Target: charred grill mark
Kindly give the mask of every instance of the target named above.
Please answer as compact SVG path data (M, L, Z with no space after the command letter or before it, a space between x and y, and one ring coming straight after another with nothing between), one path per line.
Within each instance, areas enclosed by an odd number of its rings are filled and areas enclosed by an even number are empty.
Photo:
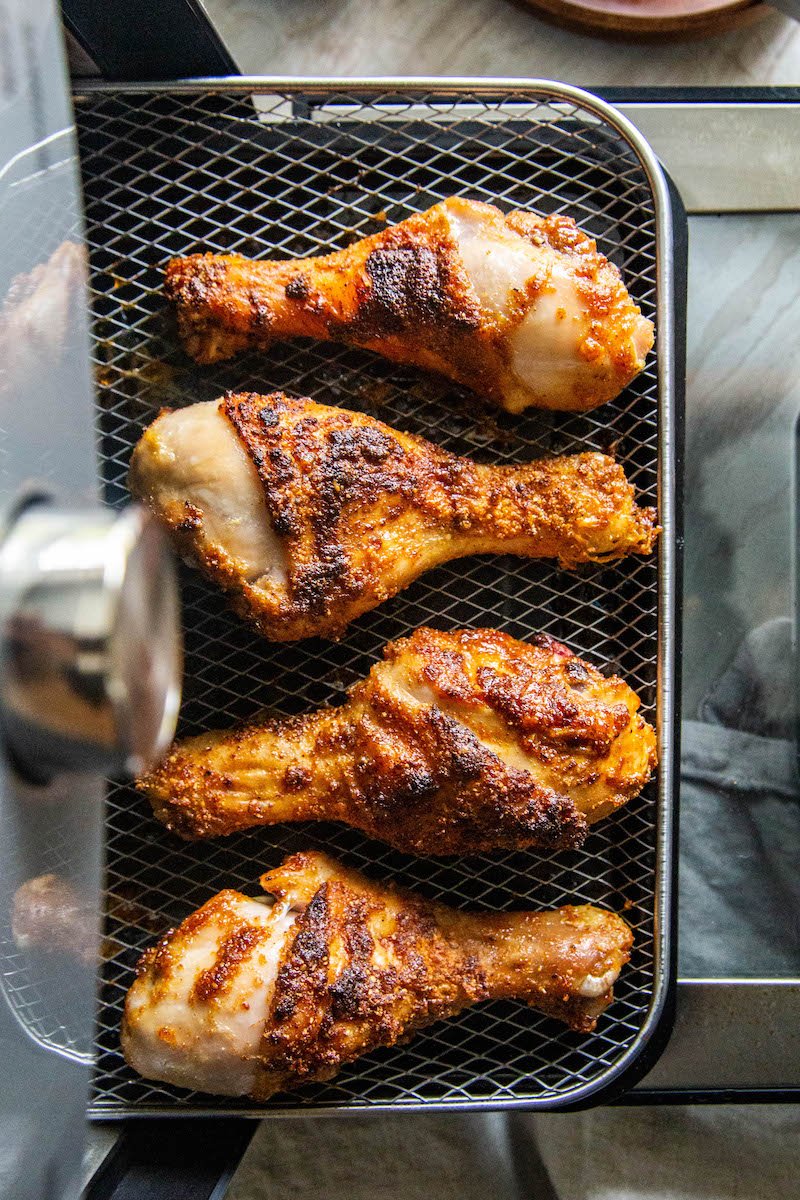
M313 414L297 419L305 406L276 393L266 398L248 394L226 397L222 406L258 471L274 533L295 543L289 554L292 613L322 615L336 611L342 600L358 596L364 587L362 577L354 571L341 524L349 508L356 508L368 515L370 506L383 506L395 499L417 504L426 491L415 459L388 427L353 422L350 414L332 412L324 420Z
M329 325L330 336L358 344L410 334L440 350L452 338L464 333L478 333L481 326L481 312L460 274L458 255L443 228L429 227L424 213L381 235L379 243L364 259L363 273L356 283L357 303L349 319L340 325L334 320Z
M325 882L318 889L295 924L296 932L277 975L272 1005L272 1019L278 1024L289 1021L315 993L324 989L329 956L330 918L328 899L329 885ZM276 1031L270 1040L281 1042L280 1032Z
M383 735L394 751L376 766L371 727L365 726L366 743L362 753L358 743L354 749L354 781L348 800L349 820L369 834L377 834L405 853L427 853L434 841L440 854L470 853L477 848L536 844L549 848L577 847L585 840L587 825L571 798L541 785L530 772L508 766L465 724L433 705L423 713L409 713L395 696L376 687L371 698L372 710L379 716Z
M345 967L330 987L331 1013L334 1020L351 1019L361 1016L367 1016L369 1012L367 1005L369 976L363 965L352 963Z
M343 908L343 939L346 951L347 963L330 987L331 1015L334 1020L349 1020L370 1016L371 1002L374 1003L381 989L375 986L377 972L372 963L375 945L367 924L369 906L365 897L349 900L346 896Z
M463 782L479 779L484 769L487 755L486 751L474 733L461 723L434 707L429 714L429 721L435 737L444 754L443 770L449 780Z
M285 295L289 299L301 302L307 300L310 294L310 284L308 278L304 273L300 272L289 280L285 287Z
M199 973L192 990L192 999L206 1004L219 996L230 987L241 963L247 959L256 947L266 936L264 930L256 926L245 925L238 929L221 944L213 965Z
M307 967L317 967L327 959L328 896L329 884L323 884L313 898L306 909L304 925L298 933L294 943L294 952Z
M426 246L412 245L373 250L366 260L365 271L372 284L363 306L364 322L377 330L396 332L408 328L412 322L439 322L445 314L448 306L446 272L435 253Z
M341 1064L378 1047L406 1040L414 1030L487 995L486 977L477 958L449 941L437 921L435 906L390 885L380 888L345 871L319 889L298 922L326 941L324 950L315 944L310 967L303 959L304 943L300 933L286 952L273 999L272 1022L268 1021L263 1045L271 1087L287 1087L311 1078L328 1079ZM324 916L308 914L323 893L326 899ZM340 956L342 964L334 979L329 977L329 963Z

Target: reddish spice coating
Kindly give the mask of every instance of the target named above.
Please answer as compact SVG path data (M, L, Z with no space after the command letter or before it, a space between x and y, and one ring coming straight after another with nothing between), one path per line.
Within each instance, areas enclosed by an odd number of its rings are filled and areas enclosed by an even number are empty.
M580 1031L590 1031L613 997L613 985L630 954L632 933L620 916L591 906L569 906L549 912L472 913L455 910L393 885L375 882L320 853L298 853L262 877L262 886L276 901L257 922L264 939L258 954L231 955L231 947L249 943L253 902L234 892L220 893L167 937L158 953L169 967L159 969L155 952L146 954L126 1002L122 1041L127 1061L144 1075L190 1086L262 1099L309 1081L328 1079L347 1063L375 1049L408 1041L416 1031L480 1001L517 998ZM203 988L202 977L223 978L222 987Z
M516 996L579 1029L590 1030L613 995L609 983L590 999L580 993L586 975L615 977L629 955L632 937L626 925L616 915L589 908L566 908L554 913L473 914L455 911L397 887L374 883L318 854L298 854L262 878L262 887L279 896L292 896L298 884L308 897L280 963L270 1015L262 1041L262 1066L254 1093L258 1098L311 1079L331 1078L344 1063L377 1047L407 1040L415 1030L485 999Z
M342 250L318 258L253 262L237 255L199 254L171 260L166 269L166 293L177 309L179 330L187 352L199 362L212 362L232 356L250 344L267 348L276 338L302 336L346 342L378 352L388 358L439 372L514 411L530 406L587 410L616 396L642 368L653 339L652 328L629 297L618 271L569 217L517 211L504 215L493 206L453 197ZM514 355L513 332L538 303L566 280L570 278L561 319L575 318L570 382L555 386L546 373L521 376ZM526 251L528 278L510 278L504 311L483 306L474 277L468 272L457 230L464 221L487 249L516 244ZM569 351L553 322L544 321L537 335L543 339L541 361Z
M588 822L599 820L640 792L656 763L656 734L638 713L639 700L620 678L607 678L548 636L526 644L497 631L477 629L447 632L424 628L385 647L384 660L351 689L345 705L290 719L274 719L195 737L176 745L160 765L138 782L160 819L183 838L210 837L261 824L307 820L340 820L405 852L429 855L461 854L536 845L550 850L580 845Z
M256 470L267 512L258 519L269 524L282 549L281 575L277 578L273 562L260 565L264 573L246 572L224 543L207 532L215 513L201 514L195 504L178 498L186 489L173 483L175 456L163 450L169 436L161 431L164 420L191 419L191 409L159 418L142 437L131 461L130 489L149 504L171 530L181 550L229 593L236 611L272 640L291 640L308 636L339 637L350 622L405 587L426 570L460 556L488 552L558 558L564 566L651 552L658 531L653 509L639 508L621 467L607 454L588 453L511 466L485 466L448 453L418 437L395 430L369 416L275 393L267 396L243 393L219 401L220 421L230 425ZM243 515L254 505L253 496L236 497ZM199 495L205 495L202 476L194 480Z
M198 974L192 993L193 998L200 1001L208 1001L224 992L236 974L241 963L248 958L265 937L264 930L257 927L244 925L231 934L223 943L212 967L202 971Z

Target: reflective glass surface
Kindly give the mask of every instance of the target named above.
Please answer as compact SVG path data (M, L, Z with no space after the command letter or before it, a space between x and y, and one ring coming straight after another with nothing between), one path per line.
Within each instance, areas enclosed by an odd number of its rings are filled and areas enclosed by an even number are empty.
M795 730L795 667L796 427L800 398L800 213L690 217L686 434L680 908L680 972L682 976L800 976L800 813Z

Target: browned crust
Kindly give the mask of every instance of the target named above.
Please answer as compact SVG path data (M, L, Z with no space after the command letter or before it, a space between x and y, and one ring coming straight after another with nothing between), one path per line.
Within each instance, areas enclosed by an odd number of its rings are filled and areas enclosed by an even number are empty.
M434 707L420 715L388 693L373 695L369 710L360 712L349 729L343 719L315 736L315 716L233 729L226 737L234 759L238 740L249 740L254 732L270 742L311 735L308 783L300 789L282 773L270 780L263 796L255 791L247 804L232 807L228 799L240 786L233 775L200 765L192 745L176 746L156 768L136 783L149 799L156 817L177 835L189 841L227 835L240 830L281 821L339 820L405 853L438 857L537 846L551 851L579 847L585 839L588 824L569 796L542 785L529 772L505 765L468 727ZM347 779L335 772L324 785L324 763L332 757L350 760Z
M310 636L340 637L351 621L398 592L426 569L457 556L490 551L559 559L564 566L651 552L658 530L653 509L638 507L623 470L611 457L594 452L543 460L525 465L488 468L445 452L420 438L393 429L371 417L276 393L266 396L244 393L227 396L219 403L256 468L273 530L283 543L288 579L286 586L248 582L222 548L207 540L201 513L189 503L161 503L140 482L137 462L146 449L134 451L130 480L131 491L148 501L172 533L180 549L229 593L234 609L271 640L290 640ZM153 425L140 444L143 448L158 429Z
M216 991L222 989L226 981L256 944L251 935L251 927L242 925L238 903L241 894L226 888L188 916L177 929L171 928L162 935L157 943L144 952L137 964L137 975L149 975L154 984L167 988L175 975L183 970L181 948L185 941L203 930L207 925L218 926L226 932L226 940L218 957L219 970L217 984L212 980L213 970L208 973L208 979L200 984L199 998L209 1000ZM225 947L230 939L229 954ZM226 958L230 959L229 966L224 965ZM260 932L252 927L252 933Z
M312 259L253 262L239 256L194 255L168 262L164 290L177 311L180 335L187 352L199 362L215 362L250 346L268 348L277 337L305 336L340 341L373 350L390 359L437 371L502 405L517 409L506 393L509 386L508 334L548 281L533 275L514 312L502 321L482 311L450 235L446 205L480 209L488 219L567 259L575 273L578 290L592 321L579 353L588 365L609 361L602 371L588 371L566 407L586 411L615 397L643 367L630 339L642 315L629 296L618 271L570 218L516 211L504 216L496 207L465 200L449 200L333 254ZM526 401L544 408L563 404L533 393Z
M419 335L437 354L442 352L442 339L453 341L465 333L472 335L481 328L482 313L459 261L440 207L412 217L374 236L364 257L364 274L357 279L354 317L342 331L332 330L333 340L350 340L367 345L400 335Z
M228 1043L232 1056L238 1052L230 1021L239 1005L249 1008L248 989L270 988L250 1094L259 1100L309 1081L330 1079L343 1065L375 1049L409 1041L416 1031L482 1000L519 999L581 1031L590 1031L613 998L613 984L630 955L633 933L618 915L587 905L540 912L470 913L452 909L391 884L374 882L318 852L296 854L262 877L262 887L276 898L276 913L297 915L260 963L248 961L264 938L271 938L268 918L263 930L255 930L242 911L242 895L222 891L142 957L126 1006L122 1045L128 1059L157 1078L191 1080L192 1054L203 1071L204 1035ZM170 1025L158 1023L184 995L186 1026L195 1017L197 1036L180 1043ZM217 936L215 962L191 978L193 942L210 933Z
M337 879L322 884L295 925L296 932L278 973L271 1012L262 1043L261 1056L265 1064L253 1092L257 1099L312 1079L323 1080L335 1075L343 1064L378 1048L409 1039L416 1030L489 995L478 964L455 951L438 930L432 907L406 893L400 909L390 891L376 898L367 887L354 888L350 882ZM375 963L376 943L389 952L391 964L382 968Z
M433 706L422 715L388 693L378 693L372 696L372 718L366 714L359 723L353 752L355 767L352 792L331 816L336 815L405 853L424 855L451 855L490 852L499 848L515 849L533 845L550 851L580 846L586 837L586 821L570 797L540 784L530 772L504 764L465 724Z
M188 352L200 362L218 361L251 344L266 348L277 338L294 332L384 350L411 334L437 356L446 357L445 347L463 349L463 334L481 334L481 311L456 255L439 205L342 250L316 259L252 262L240 256L200 254L170 260L165 270L165 292L177 311L181 337Z
M590 1003L576 992L576 977L586 965L586 948L576 946L589 938L591 962L597 971L613 964L617 971L629 959L632 932L618 916L598 910L568 907L550 914L477 915L458 913L390 884L378 885L327 860L330 877L320 884L296 923L283 954L261 1047L262 1067L252 1094L259 1099L308 1081L331 1079L344 1064L377 1048L409 1040L416 1031L485 999L514 995L583 1032L594 1029L598 1014L613 1000L613 989ZM287 879L317 870L316 854L298 854L261 879L266 891L285 892ZM556 955L533 955L526 966L517 963L528 939L541 942L555 936L560 940Z
M626 700L609 701L609 692L622 681L603 677L598 670L548 634L537 634L524 643L500 631L477 629L448 634L422 627L409 637L389 644L385 652L386 660L399 659L411 649L421 659L420 677L436 691L441 703L457 702L460 707L487 707L518 735L518 744L533 752L542 739L555 747L580 747L601 758L631 720Z
M251 957L258 946L266 940L267 933L263 927L252 925L243 925L235 930L222 944L212 966L200 972L192 990L192 1000L207 1002L220 996L231 986L242 963Z
M351 692L346 705L297 718L270 720L176 744L161 764L138 782L162 822L185 839L218 836L263 823L338 819L404 852L428 855L466 854L534 845L551 851L581 845L588 826L637 795L657 764L655 732L639 714L637 696L618 677L607 678L556 641L543 635L526 644L492 629L443 632L424 628L386 647L384 658ZM420 686L429 690L432 699L421 704L413 695Z

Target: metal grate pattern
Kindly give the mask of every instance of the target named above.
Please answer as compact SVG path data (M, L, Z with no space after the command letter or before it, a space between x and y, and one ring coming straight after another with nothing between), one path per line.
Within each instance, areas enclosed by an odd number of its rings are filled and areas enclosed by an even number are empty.
M548 858L527 852L453 861L413 860L337 826L278 827L197 845L181 844L152 819L147 804L128 787L111 786L108 803L108 889L113 898L106 935L117 949L103 971L93 1113L259 1111L556 1102L601 1083L644 1027L654 993L654 886L657 804L655 787L592 833L584 850ZM574 104L546 102L522 93L495 100L464 94L325 95L98 91L77 98L77 111L92 271L99 438L107 499L116 506L127 501L125 480L131 447L161 407L215 398L227 389L284 390L364 411L482 461L522 461L544 453L614 447L645 501L656 502L657 382L655 362L618 401L588 415L503 416L454 386L348 348L293 342L209 368L197 368L181 353L161 291L163 265L169 256L203 250L274 256L316 255L366 235L452 194L573 215L618 265L647 316L656 315L655 205L640 161L615 130ZM544 907L575 899L622 909L637 933L634 957L619 983L617 1000L593 1036L577 1036L520 1005L498 1002L419 1034L410 1046L375 1053L342 1071L336 1080L258 1105L210 1098L139 1079L126 1066L117 1047L121 1008L137 957L157 930L177 923L223 885L257 893L257 875L290 852L311 846L325 848L380 878L394 878L455 906ZM427 622L443 627L489 624L521 637L545 629L600 665L619 671L640 691L649 718L655 717L659 574L654 560L564 572L547 563L477 557L441 567L353 626L343 642L270 646L229 615L216 591L185 571L186 678L181 733L227 725L264 707L288 714L341 698L346 687L369 669L385 642Z
M91 980L88 968L65 955L53 955L30 948L17 949L12 932L12 916L15 890L20 881L16 872L4 872L0 879L0 989L15 1019L29 1037L45 1049L77 1062L91 1063L93 1052L91 1033ZM74 810L58 795L43 802L39 796L32 800L21 786L16 792L23 799L26 828L16 830L20 844L26 837L36 837L36 862L41 874L51 871L62 878L69 877L69 868L81 863L84 849L79 839L87 831L76 826ZM103 799L99 781L96 796L85 796L87 803Z

